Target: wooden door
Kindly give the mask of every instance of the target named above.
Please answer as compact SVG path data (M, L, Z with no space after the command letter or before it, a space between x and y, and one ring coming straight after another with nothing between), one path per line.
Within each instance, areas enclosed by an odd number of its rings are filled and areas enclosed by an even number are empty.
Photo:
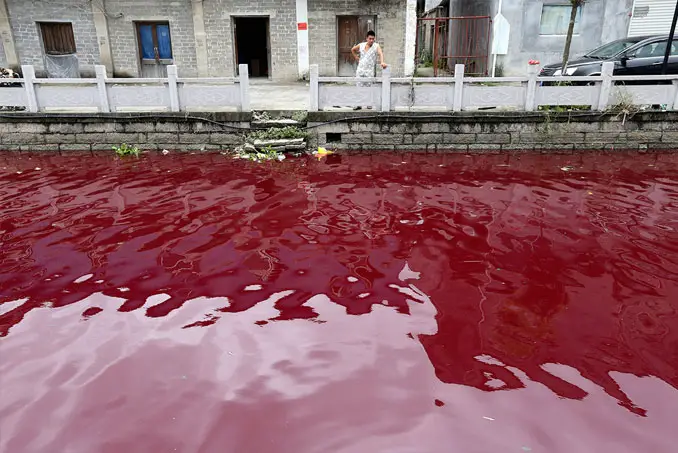
M162 78L167 77L167 66L173 64L173 59L169 23L137 23L137 29L142 78Z
M351 50L355 45L364 41L367 33L370 29L375 31L375 16L338 16L338 24L337 47L338 48L337 71L338 76L355 76L355 72L357 67L357 63L351 54Z

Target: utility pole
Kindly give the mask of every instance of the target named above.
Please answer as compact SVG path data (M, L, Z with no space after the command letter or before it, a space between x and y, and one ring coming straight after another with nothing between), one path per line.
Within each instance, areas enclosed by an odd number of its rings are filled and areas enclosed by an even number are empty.
M678 0L676 6L668 39L664 58L662 68L662 75L666 74L668 66L668 61L671 53L673 41L675 33L676 25L678 21Z

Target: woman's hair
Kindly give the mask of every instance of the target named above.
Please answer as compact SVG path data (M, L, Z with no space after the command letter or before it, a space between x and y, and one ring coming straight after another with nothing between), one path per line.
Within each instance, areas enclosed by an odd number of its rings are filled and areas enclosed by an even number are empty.
M374 31L371 30L367 32L366 36L368 37L373 36L371 37L376 37L376 35Z

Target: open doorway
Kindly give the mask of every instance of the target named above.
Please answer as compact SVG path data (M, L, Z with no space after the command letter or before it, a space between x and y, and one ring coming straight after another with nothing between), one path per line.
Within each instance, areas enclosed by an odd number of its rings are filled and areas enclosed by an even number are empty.
M234 17L234 35L236 67L236 75L239 64L247 64L249 67L249 73L251 77L264 77L268 78L270 75L270 58L269 17Z

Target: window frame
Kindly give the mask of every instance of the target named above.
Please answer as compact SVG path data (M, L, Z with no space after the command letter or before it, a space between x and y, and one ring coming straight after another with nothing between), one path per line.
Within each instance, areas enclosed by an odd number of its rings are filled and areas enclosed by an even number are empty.
M43 51L44 55L56 56L73 55L77 54L77 46L74 33L73 22L65 21L36 21ZM62 42L64 50L57 50L58 37L62 38L67 35L67 42ZM57 27L62 27L67 30L56 31Z
M174 64L174 58L173 40L170 22L169 20L155 20L151 21L146 20L142 21L134 21L138 49L139 61L143 64L149 64L154 63L168 65ZM159 56L156 52L156 58L150 59L144 58L142 41L141 36L141 26L152 26L152 35L154 50L159 48L157 28L158 25L167 26L169 33L169 39L170 41L169 46L171 54L171 58L167 59L159 58Z
M569 16L572 5L563 3L554 3L552 4L543 4L540 17L539 28L539 36L550 37L562 37L567 36L567 29L569 26ZM547 8L567 8L567 25L563 33L543 33L543 25L544 13ZM579 36L583 20L584 5L580 5L578 8L578 12L577 16L579 20L575 20L575 25L573 33L573 36Z

